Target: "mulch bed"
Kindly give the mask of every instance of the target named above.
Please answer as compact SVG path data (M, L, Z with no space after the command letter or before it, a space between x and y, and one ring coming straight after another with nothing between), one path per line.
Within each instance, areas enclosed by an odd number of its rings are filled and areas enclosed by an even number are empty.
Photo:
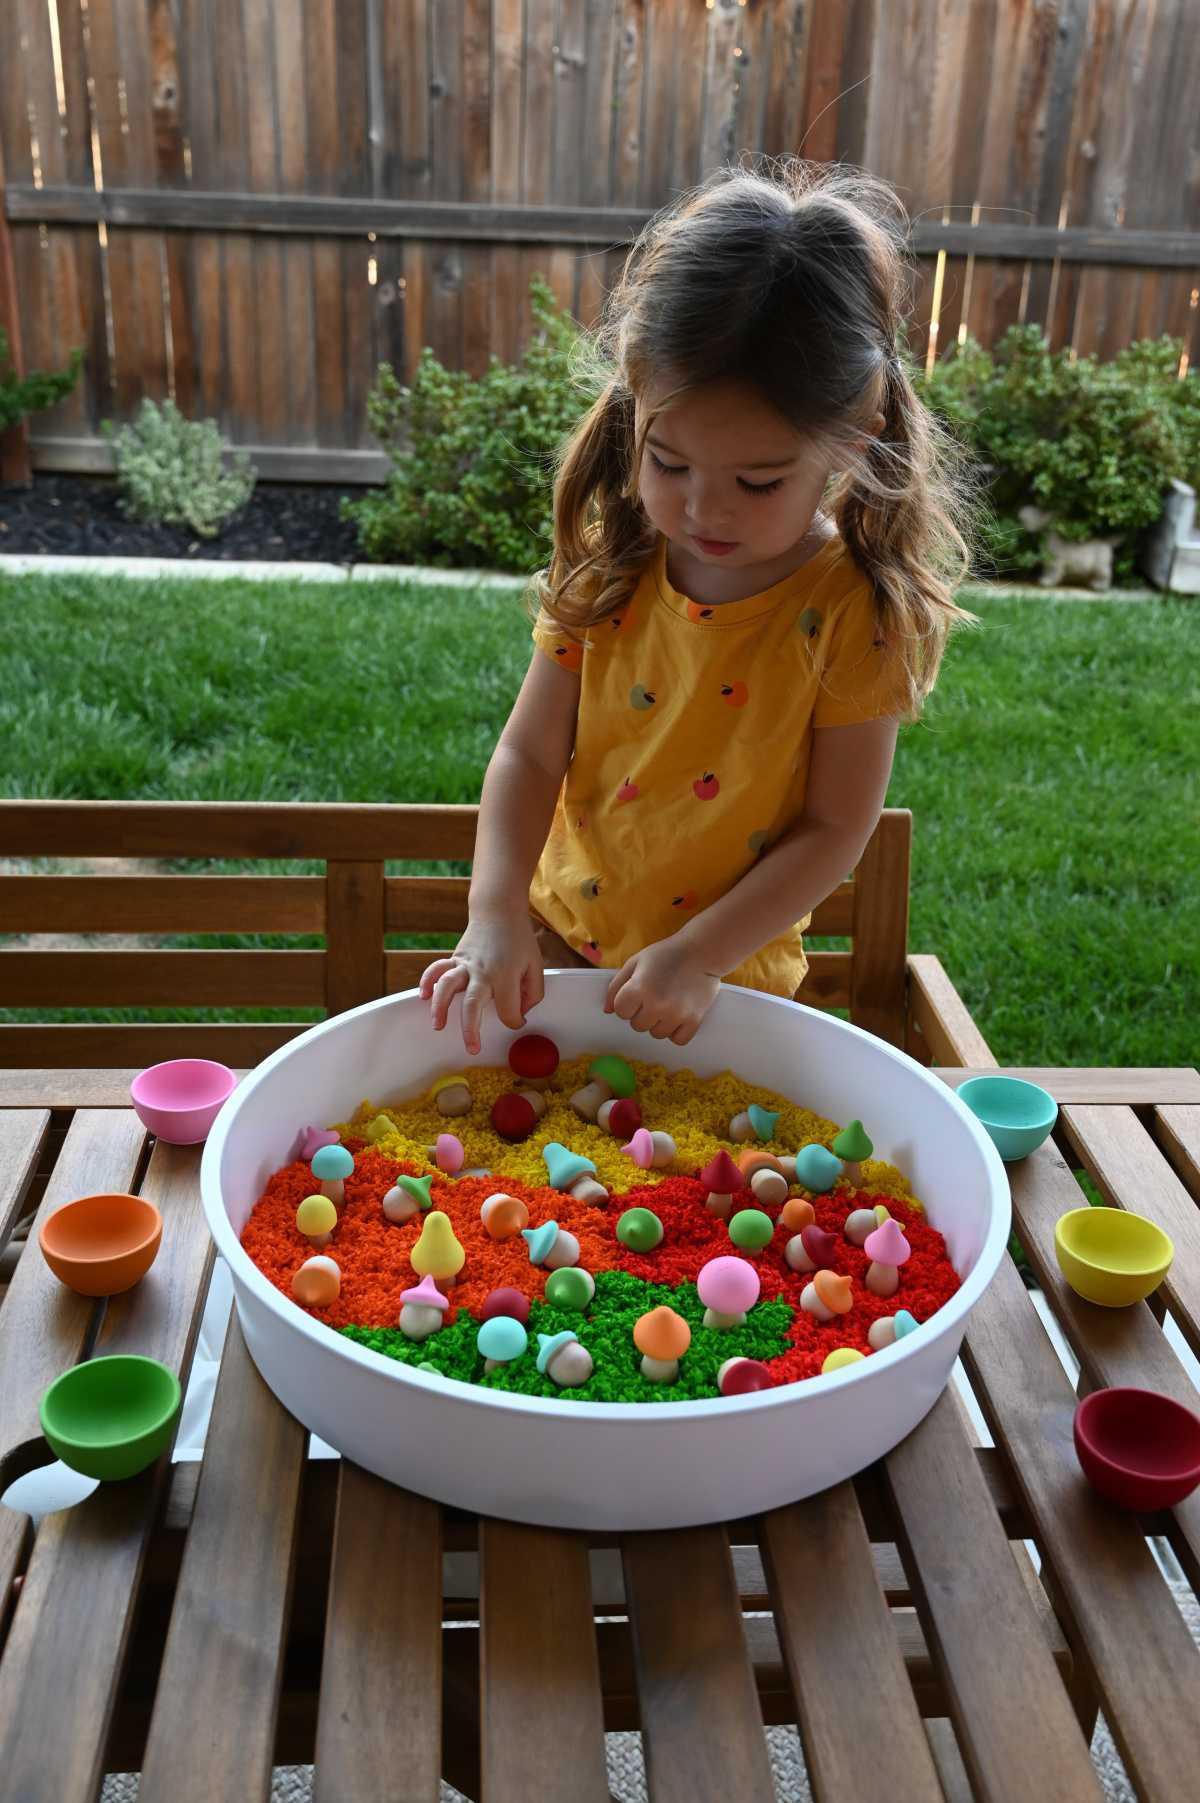
M121 511L117 484L110 479L48 474L37 476L31 489L0 485L0 552L92 556L162 557L199 559L333 562L346 565L361 560L354 526L338 517L343 495L361 492L330 485L294 485L259 482L247 506L215 538L203 539L181 528L128 521Z

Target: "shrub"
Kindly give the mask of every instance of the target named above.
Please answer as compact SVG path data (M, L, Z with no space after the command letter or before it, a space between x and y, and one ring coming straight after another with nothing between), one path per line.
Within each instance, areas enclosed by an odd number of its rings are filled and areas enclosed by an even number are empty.
M572 356L580 334L545 282L534 276L529 289L536 328L517 365L506 365L493 355L478 380L464 371L446 369L428 347L422 350L410 388L400 385L390 365L381 366L367 406L371 427L389 454L392 466L385 488L343 503L343 516L355 522L364 556L371 561L418 561L441 567L487 566L527 574L547 560L552 542L552 494L555 453L597 391L588 376L581 379Z
M56 404L69 394L78 380L83 360L82 352L78 349L73 352L65 369L55 372L34 371L19 379L10 361L10 347L6 334L0 328L0 432L9 429L30 413L48 408Z
M256 477L248 456L239 452L226 469L220 432L214 421L188 422L170 399L160 407L146 399L133 423L117 430L110 421L102 428L113 444L123 508L129 517L147 523L181 525L205 539L216 535L231 516L244 506L254 489Z
M1120 577L1133 573L1140 534L1158 519L1169 480L1175 476L1194 484L1200 474L1200 382L1193 372L1180 381L1176 373L1183 343L1170 337L1136 342L1103 364L1093 355L1072 360L1066 348L1053 353L1038 326L1010 327L990 354L970 337L949 357L939 360L921 383L923 398L988 468L993 518L983 527L984 559L996 571L1033 568L1038 564L1037 540L1015 522L1019 508L1030 501L1047 509L1065 539L1118 534L1113 570Z

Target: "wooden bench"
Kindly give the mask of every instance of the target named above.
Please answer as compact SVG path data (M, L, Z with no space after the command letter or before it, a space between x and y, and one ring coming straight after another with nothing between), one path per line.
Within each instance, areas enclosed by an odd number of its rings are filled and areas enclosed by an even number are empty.
M0 950L0 1007L43 1012L69 1008L318 1009L330 1015L413 985L436 951L387 949L387 935L458 934L467 921L467 877L386 874L386 863L470 862L478 810L472 806L132 802L0 801L0 858L7 860L318 861L321 875L17 874L0 876L0 935L268 935L323 939L319 949L30 949L20 945ZM936 955L907 952L912 819L909 810L886 809L854 873L814 911L811 936L849 938L849 951L814 950L799 1000L815 1007L847 1009L851 1020L928 1064L992 1065L995 1061ZM181 1021L90 1024L0 1022L0 1068L138 1068L169 1057L202 1054L247 1069L309 1025L306 1020L212 1023Z

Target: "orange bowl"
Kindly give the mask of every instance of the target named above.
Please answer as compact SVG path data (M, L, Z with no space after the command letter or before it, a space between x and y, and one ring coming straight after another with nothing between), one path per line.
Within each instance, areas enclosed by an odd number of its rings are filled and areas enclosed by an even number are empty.
M80 1294L95 1297L116 1295L133 1287L151 1268L160 1246L163 1224L161 1215L155 1206L141 1197L123 1193L106 1193L83 1197L63 1205L44 1220L39 1231L39 1244L48 1265L63 1284Z

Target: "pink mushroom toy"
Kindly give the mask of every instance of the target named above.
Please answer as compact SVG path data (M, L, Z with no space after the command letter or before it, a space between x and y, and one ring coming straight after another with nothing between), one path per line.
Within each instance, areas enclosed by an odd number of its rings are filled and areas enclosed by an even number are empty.
M622 1152L628 1155L642 1168L661 1168L671 1163L676 1154L675 1142L670 1135L663 1132L653 1132L643 1127L635 1132L629 1142L621 1147Z
M864 1280L867 1288L875 1294L884 1298L892 1296L899 1286L899 1268L911 1256L911 1247L897 1223L889 1217L866 1238L863 1248L870 1261Z
M419 1284L401 1293L398 1325L405 1337L415 1341L422 1341L442 1326L444 1315L450 1305L448 1300L437 1287L432 1274L426 1274Z
M434 1146L428 1149L428 1154L442 1174L455 1175L465 1163L465 1153L463 1145L456 1135L448 1133L440 1133Z
M748 1311L758 1299L760 1288L758 1273L748 1261L732 1256L720 1256L708 1261L701 1269L697 1278L697 1290L701 1301L705 1304L703 1327L721 1330L730 1330L743 1325Z

